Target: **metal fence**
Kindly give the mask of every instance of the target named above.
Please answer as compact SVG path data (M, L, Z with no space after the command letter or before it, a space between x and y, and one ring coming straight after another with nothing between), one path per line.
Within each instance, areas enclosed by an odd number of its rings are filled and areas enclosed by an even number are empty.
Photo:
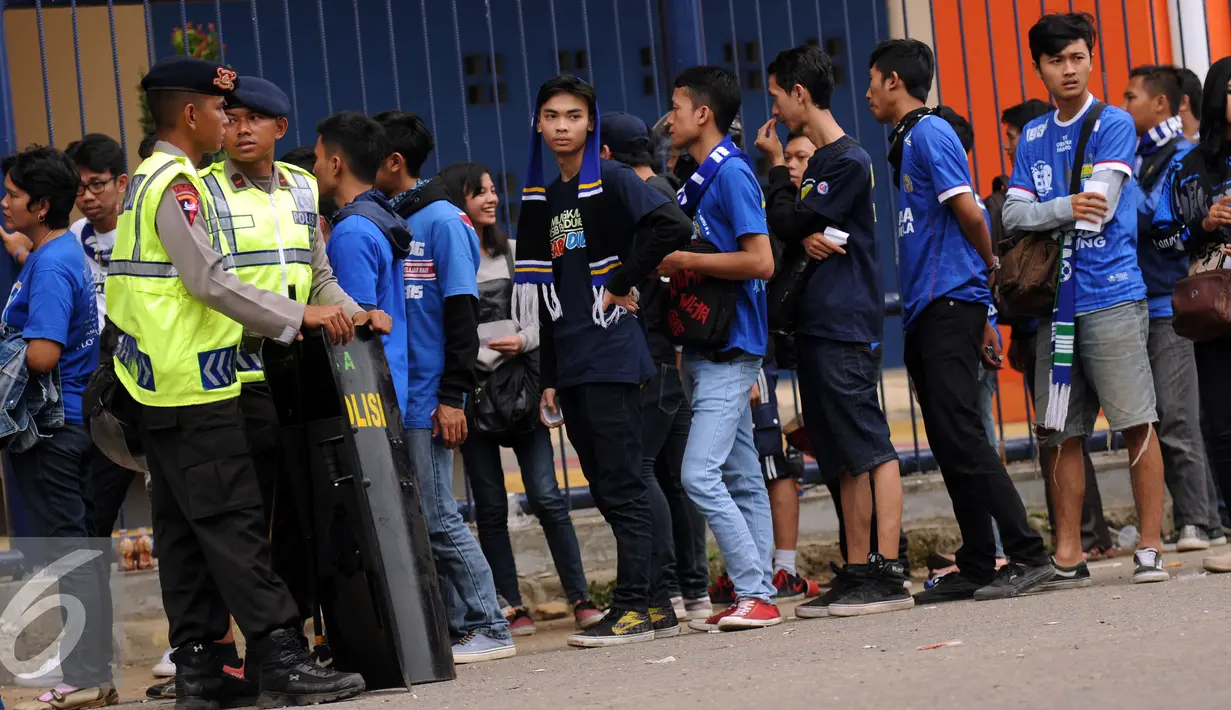
M782 49L807 42L822 46L835 62L834 116L867 148L880 175L887 165L887 128L876 124L863 105L865 58L877 41L891 37L914 36L937 49L937 77L932 100L947 102L969 118L977 133L972 163L976 186L986 191L993 176L1009 172L998 119L1003 108L1029 98L1048 98L1031 65L1026 32L1042 12L1085 10L1096 18L1101 38L1095 55L1096 89L1114 104L1133 66L1147 62L1184 64L1203 77L1212 57L1231 54L1231 2L1190 0L767 0L381 0L7 0L0 35L0 134L8 149L35 142L62 146L90 130L115 134L134 163L142 110L135 84L152 60L178 52L209 53L243 73L266 77L286 89L293 102L289 148L313 141L315 121L337 110L403 108L423 114L438 143L429 167L436 169L457 159L488 162L502 200L501 221L510 231L516 220L523 164L522 143L537 83L556 72L576 72L596 85L604 109L620 108L653 123L668 107L672 76L684 67L705 62L728 66L738 75L745 94L740 119L747 135L770 116L765 63ZM1028 396L1019 377L1005 377L995 397L1002 451L1009 461L1035 457ZM933 469L913 396L907 396L911 436L901 446L904 474ZM897 284L892 217L877 226L886 284ZM884 348L888 367L901 363L901 334L895 309L889 308ZM878 180L875 189L878 214L897 214L889 180ZM583 481L565 456L562 433L558 453L566 489ZM1025 435L1006 438L1006 422L1026 422ZM797 395L783 410L799 412ZM1115 438L1105 434L1098 443L1111 447ZM882 381L882 405L889 410Z

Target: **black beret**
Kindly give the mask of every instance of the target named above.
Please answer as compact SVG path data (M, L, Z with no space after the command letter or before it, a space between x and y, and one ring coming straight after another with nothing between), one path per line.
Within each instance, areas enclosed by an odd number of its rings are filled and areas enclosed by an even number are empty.
M222 96L229 95L239 87L239 80L237 72L218 63L187 56L176 56L158 61L142 79L141 86L145 91L170 90Z
M275 118L279 118L288 115L291 109L290 101L286 94L275 84L262 78L251 76L244 76L239 79L240 88L237 88L232 96L228 97L228 108L247 108L256 113Z

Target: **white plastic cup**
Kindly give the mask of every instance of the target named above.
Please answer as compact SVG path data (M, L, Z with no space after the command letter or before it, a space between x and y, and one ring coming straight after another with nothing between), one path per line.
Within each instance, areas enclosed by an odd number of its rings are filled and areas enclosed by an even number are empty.
M1083 191L1097 193L1105 197L1109 188L1108 184L1101 181L1087 180ZM1102 224L1085 220L1078 220L1075 226L1077 230L1097 233L1102 231Z

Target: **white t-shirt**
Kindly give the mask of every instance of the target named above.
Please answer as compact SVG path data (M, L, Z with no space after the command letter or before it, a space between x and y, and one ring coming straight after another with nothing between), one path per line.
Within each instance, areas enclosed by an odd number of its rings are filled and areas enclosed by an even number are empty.
M83 217L71 225L70 230L82 243L93 277L96 294L96 298L100 331L103 326L103 321L105 314L105 302L104 285L109 265L111 253L115 242L115 230L103 233L96 232L93 226Z

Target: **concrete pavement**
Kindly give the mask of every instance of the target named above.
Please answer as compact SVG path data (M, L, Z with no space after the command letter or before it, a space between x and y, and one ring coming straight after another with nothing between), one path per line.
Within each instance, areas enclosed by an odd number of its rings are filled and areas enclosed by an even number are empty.
M450 708L634 708L741 707L879 709L987 708L1225 708L1231 684L1224 648L1231 629L1231 575L1198 577L1202 553L1166 556L1166 562L1184 561L1167 584L1130 585L1131 557L1099 564L1092 588L1044 594L1000 602L966 602L852 619L791 620L771 629L733 633L686 633L679 638L606 650L583 650L564 647L565 631L541 634L520 646L521 654L514 659L459 667L457 681L414 688L410 693L375 693L347 706L385 710L415 707ZM921 651L919 646L959 640L962 645Z

